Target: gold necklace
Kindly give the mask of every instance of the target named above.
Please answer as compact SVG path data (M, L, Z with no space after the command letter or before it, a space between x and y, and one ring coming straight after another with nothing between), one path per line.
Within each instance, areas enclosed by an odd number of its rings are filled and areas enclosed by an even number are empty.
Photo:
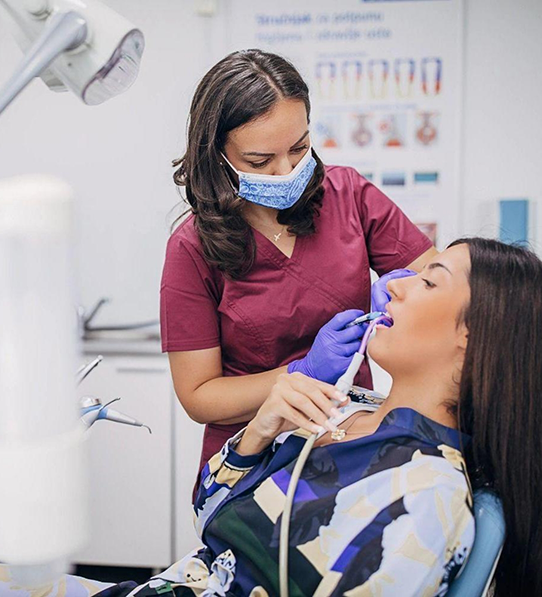
M281 236L284 231L285 226L283 226L283 229L278 234L274 234L273 237L276 244L279 240Z
M334 441L341 441L348 435L354 436L359 435L368 435L364 432L353 433L347 432L354 424L358 417L356 417L347 428L338 428L334 431L331 432L331 439Z
M279 243L278 242L284 231L286 227L286 225L282 225L282 228L280 232L276 234L275 234L271 232L271 234L275 243ZM266 235L267 239L268 238L270 237ZM264 226L267 227L269 230L269 227L268 226Z
M248 221L252 220L253 221L259 222L260 226L263 224L263 228L271 231L270 233L275 243L278 243L287 225L282 225L280 232L276 233L272 232L272 227L262 222L260 218L256 217L256 218L249 216ZM261 232L270 240L271 240L269 233ZM256 226L252 226L257 229L259 229Z

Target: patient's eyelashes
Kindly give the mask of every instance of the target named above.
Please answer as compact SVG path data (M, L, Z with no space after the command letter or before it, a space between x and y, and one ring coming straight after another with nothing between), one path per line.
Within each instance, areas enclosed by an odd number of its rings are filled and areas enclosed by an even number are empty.
M434 283L424 278L422 278L423 281L427 289L428 288L434 288L437 286Z

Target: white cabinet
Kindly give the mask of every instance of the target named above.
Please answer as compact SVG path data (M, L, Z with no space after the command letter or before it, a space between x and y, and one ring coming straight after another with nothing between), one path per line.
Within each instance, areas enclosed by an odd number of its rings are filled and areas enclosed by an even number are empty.
M103 404L116 397L123 398L113 407L150 426L152 435L145 429L99 420L88 430L90 447L90 511L92 536L89 544L77 557L77 563L128 566L153 567L167 566L171 562L172 548L172 424L171 384L167 358L159 355L105 355L102 362L79 387L79 396L93 395L101 399ZM87 354L86 359L90 360L95 355Z
M165 568L200 544L194 531L191 497L201 450L203 427L189 419L174 394L167 356L156 352L140 350L140 355L121 352L107 353L102 346L90 349L87 345L83 362L88 362L100 353L105 358L78 388L78 396L97 396L104 404L117 396L122 398L112 407L150 426L152 435L145 429L99 420L88 431L90 454L90 511L92 536L89 544L74 560L81 564Z

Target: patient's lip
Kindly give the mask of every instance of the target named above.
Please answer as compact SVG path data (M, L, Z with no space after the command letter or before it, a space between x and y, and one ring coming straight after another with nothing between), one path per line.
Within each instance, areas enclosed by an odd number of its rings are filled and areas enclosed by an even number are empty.
M378 328L384 327L389 328L393 326L394 320L392 315L390 312L389 307L386 312L386 317L382 317L382 321L379 321L376 325L377 329ZM387 307L389 306L389 302L386 306Z
M390 320L383 322L378 324L376 327L379 328L389 328L393 327L393 321L388 321Z

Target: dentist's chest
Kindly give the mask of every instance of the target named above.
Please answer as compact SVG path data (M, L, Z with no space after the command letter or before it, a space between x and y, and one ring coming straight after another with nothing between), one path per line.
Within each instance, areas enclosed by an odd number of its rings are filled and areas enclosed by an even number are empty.
M353 308L367 311L370 307L370 274L367 248L361 227L355 220L343 222L339 225L323 213L317 221L317 231L309 236L293 238L290 256L271 240L256 232L256 260L250 273L243 280L225 281L219 306L222 351L229 360L246 359L247 350L252 352L252 359L260 363L263 370L280 365L298 351L307 350L318 330L338 312Z

